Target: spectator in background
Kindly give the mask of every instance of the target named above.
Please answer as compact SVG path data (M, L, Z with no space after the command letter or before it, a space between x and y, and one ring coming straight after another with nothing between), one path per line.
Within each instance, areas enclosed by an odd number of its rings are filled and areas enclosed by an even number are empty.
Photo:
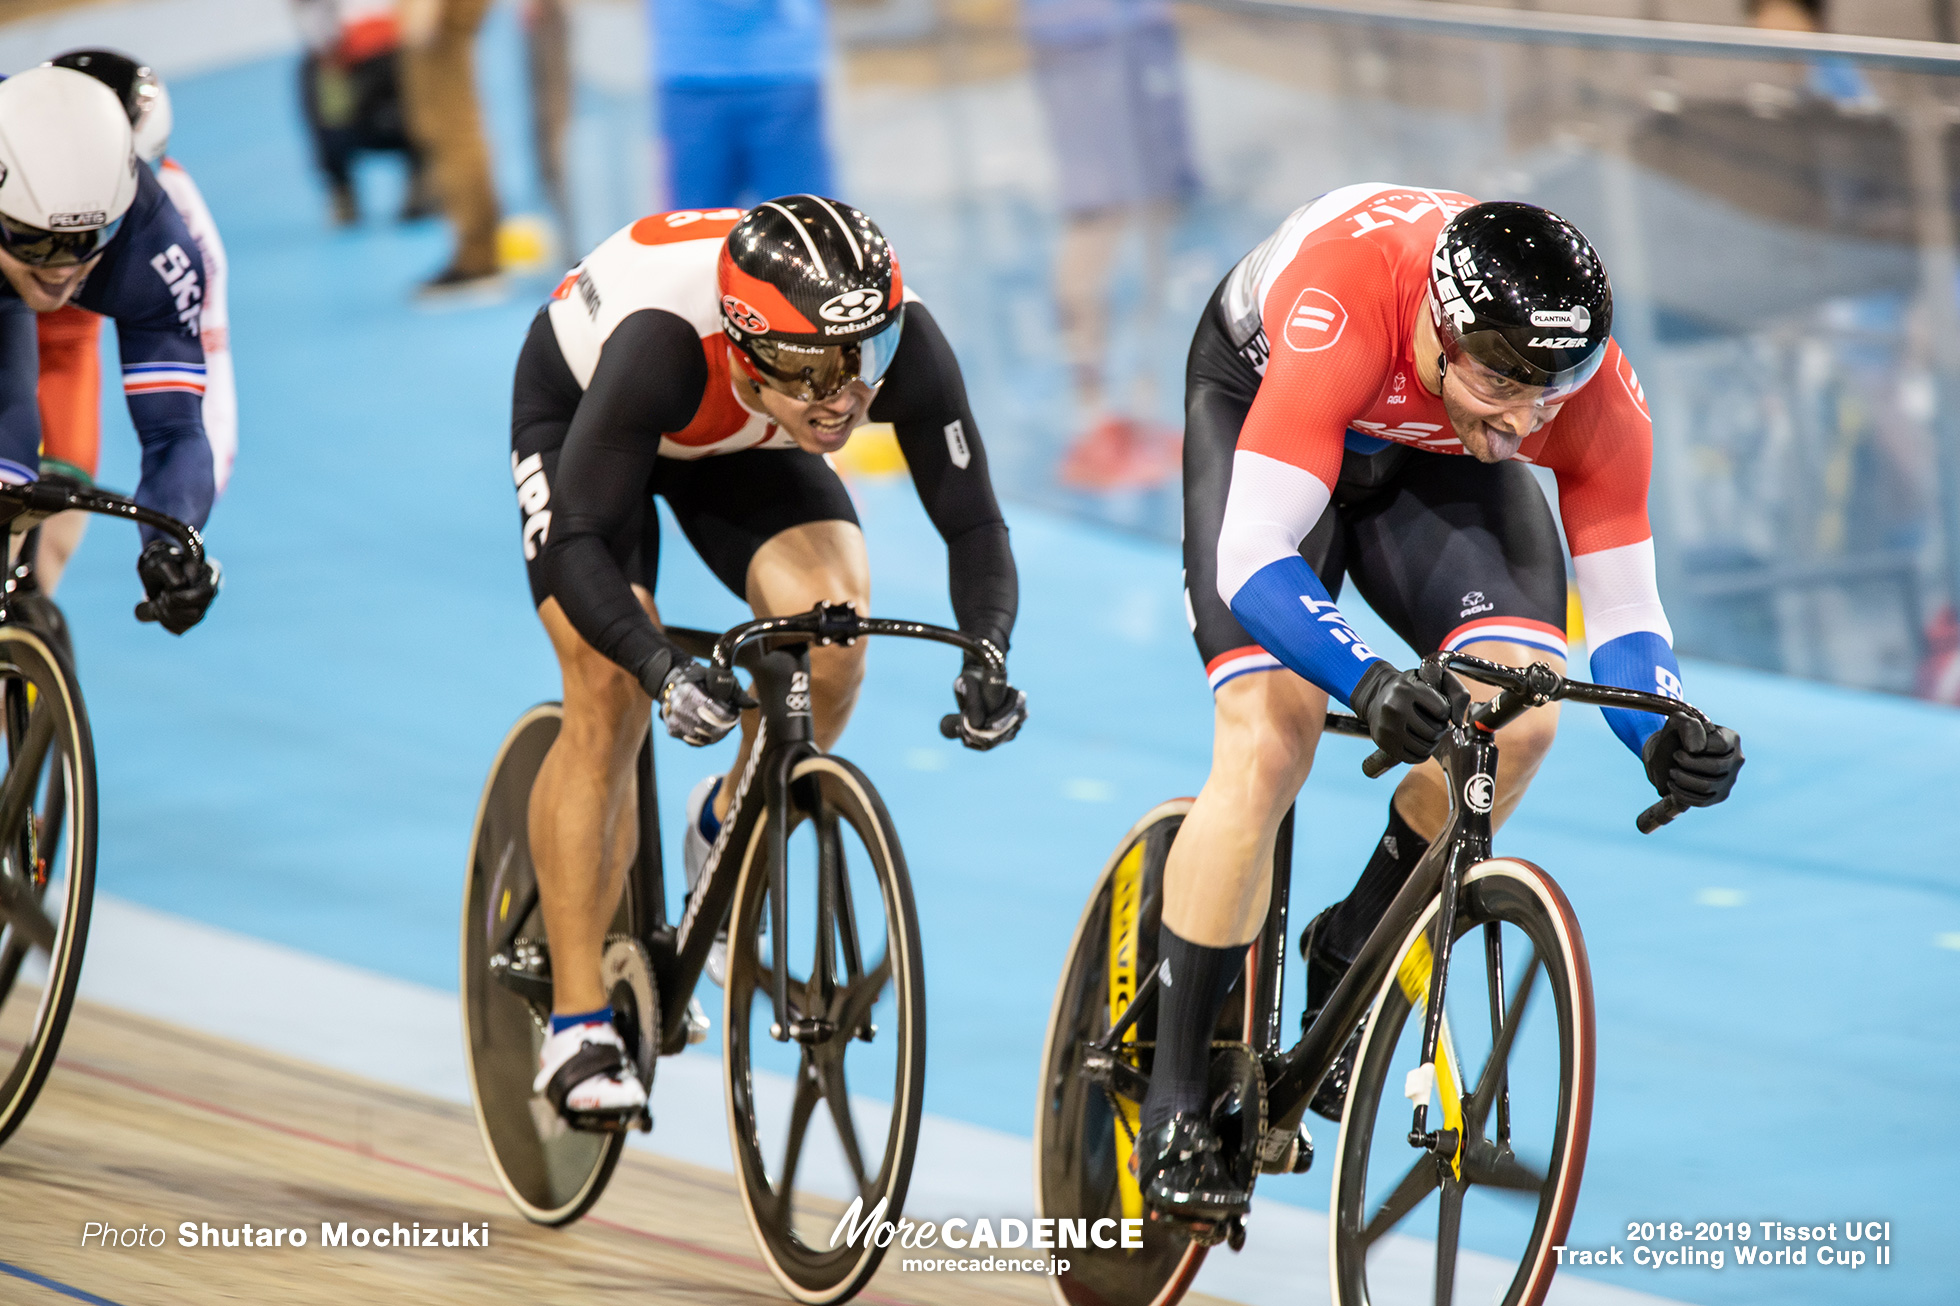
M746 207L775 196L797 193L825 195L834 192L821 84L830 49L823 0L652 0L659 124L665 150L668 207L679 209Z
M501 293L504 289L497 258L498 205L474 79L473 46L491 0L401 0L400 74L410 133L433 175L435 192L454 231L455 249L448 265L418 289L418 297L427 300Z
M1807 89L1815 96L1831 101L1841 109L1871 111L1878 107L1877 97L1868 80L1855 63L1841 58L1825 57L1808 61ZM1758 29L1812 33L1824 31L1823 16L1824 0L1747 0L1750 24Z
M1155 399L1149 358L1139 360L1127 406L1113 404L1107 371L1111 286L1116 257L1130 230L1140 233L1144 252L1141 302L1135 323L1146 342L1162 308L1167 240L1179 207L1197 192L1197 178L1185 115L1178 42L1168 0L1022 0L1022 21L1057 160L1064 226L1055 261L1055 293L1081 431L1062 461L1062 483L1087 491L1140 487L1166 482L1179 473L1181 441L1176 431L1151 422Z
M397 66L399 31L392 0L295 0L297 17L307 49L301 65L301 98L317 161L329 187L333 223L344 227L360 221L360 205L351 166L360 151L400 153L407 163L407 190L400 219L407 221L433 215L435 207L420 156L406 131Z

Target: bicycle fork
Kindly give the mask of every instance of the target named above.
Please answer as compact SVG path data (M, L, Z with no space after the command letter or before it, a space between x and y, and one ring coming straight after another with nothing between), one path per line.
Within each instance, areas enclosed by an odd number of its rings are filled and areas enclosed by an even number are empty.
M1440 839L1448 842L1434 932L1429 942L1429 968L1419 1066L1406 1077L1404 1093L1414 1105L1408 1144L1459 1167L1464 1139L1460 1105L1450 1110L1457 1091L1455 1083L1442 1084L1446 1128L1432 1132L1427 1129L1428 1104L1432 1091L1438 1088L1438 1056L1443 1047L1445 989L1462 878L1471 866L1490 857L1497 751L1492 732L1477 725L1452 726L1441 754L1451 812ZM1499 939L1487 934L1486 947L1494 971L1502 968ZM1407 991L1411 977L1406 970L1398 979ZM1508 1123L1508 1101L1500 1107L1500 1119ZM1502 1003L1494 989L1492 1003Z

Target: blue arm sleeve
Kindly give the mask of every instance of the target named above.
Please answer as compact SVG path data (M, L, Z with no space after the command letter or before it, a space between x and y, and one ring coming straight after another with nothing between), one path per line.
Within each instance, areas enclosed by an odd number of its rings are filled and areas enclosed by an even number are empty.
M116 324L126 401L143 448L141 481L133 497L141 504L202 527L216 495L212 455L201 417L205 370L200 332L205 273L200 250L180 215L146 168L138 168L138 194L121 230L76 299L81 307L109 316ZM158 533L144 528L145 543Z
M211 449L202 423L203 357L198 341L179 332L158 332L127 328L117 324L127 403L142 446L141 480L133 497L138 503L202 528L215 498L215 475ZM145 542L159 534L145 527Z
M1250 576L1231 598L1230 609L1241 625L1283 664L1344 703L1350 703L1352 693L1363 672L1379 658L1356 633L1338 609L1321 580L1304 559L1296 555L1271 562Z
M1591 674L1596 682L1639 691L1659 693L1678 700L1683 697L1679 666L1671 647L1658 633L1637 631L1610 640L1590 654ZM1656 714L1609 708L1601 709L1612 731L1638 756L1646 740L1664 723Z

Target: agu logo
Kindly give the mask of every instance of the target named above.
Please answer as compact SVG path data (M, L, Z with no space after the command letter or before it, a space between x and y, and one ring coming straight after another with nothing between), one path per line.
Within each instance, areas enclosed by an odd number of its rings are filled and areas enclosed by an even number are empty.
M761 334L769 331L769 323L762 314L742 300L732 295L724 295L722 299L723 312L729 324L749 334Z
M844 292L824 302L818 309L819 316L827 323L847 324L859 322L877 313L884 303L884 293L874 288L861 288Z
M1336 344L1344 330L1348 315L1340 301L1326 291L1310 288L1301 293L1288 313L1283 334L1286 345L1298 352L1317 352Z

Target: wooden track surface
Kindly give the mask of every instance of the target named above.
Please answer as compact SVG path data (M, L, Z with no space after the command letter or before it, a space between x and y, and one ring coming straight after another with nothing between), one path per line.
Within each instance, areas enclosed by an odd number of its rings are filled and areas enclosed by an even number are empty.
M789 1301L760 1262L729 1175L628 1150L595 1212L564 1230L538 1229L515 1214L487 1166L471 1110L86 1003L77 1005L55 1070L28 1120L0 1150L0 1302L34 1304L81 1300L132 1306L226 1302L418 1304L666 1302L757 1303ZM970 1306L1047 1303L1045 1281L1027 1274L902 1273L894 1253L858 1301L893 1306ZM322 1221L358 1226L489 1224L489 1248L323 1249ZM183 1220L234 1229L244 1222L307 1230L305 1248L182 1248L175 1239ZM166 1246L144 1249L79 1246L86 1221L118 1227L165 1226Z

